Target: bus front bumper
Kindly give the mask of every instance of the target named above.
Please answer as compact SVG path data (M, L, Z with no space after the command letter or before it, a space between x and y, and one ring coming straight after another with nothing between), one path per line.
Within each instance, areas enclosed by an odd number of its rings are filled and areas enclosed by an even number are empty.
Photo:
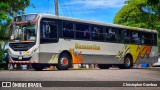
M24 57L22 60L18 60L17 58L13 58L9 56L9 63L14 64L29 64L38 63L38 60L34 60L36 59L33 60L32 58L27 59L27 61Z
M14 64L28 64L39 63L36 61L16 61L10 60L9 63Z

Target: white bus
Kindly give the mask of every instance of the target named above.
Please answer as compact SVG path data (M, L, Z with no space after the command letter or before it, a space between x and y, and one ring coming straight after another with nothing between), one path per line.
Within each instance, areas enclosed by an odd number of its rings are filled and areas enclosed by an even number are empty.
M142 64L140 63L152 64L158 61L158 56L157 35L157 31L153 30L146 29L119 25L102 23L98 22L84 20L64 17L49 15L51 14L26 14L19 16L15 17L11 25L11 29L12 33L11 38L9 44L9 58L11 64L31 64L35 70L41 70L50 65L54 65L60 70L66 70L74 64L98 64L98 67L102 69L107 69L113 65L115 65L121 68L125 68L127 69L133 67L133 65L137 63Z

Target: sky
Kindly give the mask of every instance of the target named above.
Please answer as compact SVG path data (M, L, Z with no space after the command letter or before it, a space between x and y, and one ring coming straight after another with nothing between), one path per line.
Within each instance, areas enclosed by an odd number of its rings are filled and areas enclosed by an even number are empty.
M59 6L59 16L62 16L76 18L87 20L97 21L100 22L109 23L113 23L114 17L116 14L125 4L124 5L125 0L58 0ZM30 6L25 9L25 13L27 14L32 13L46 13L55 15L54 0L30 0L31 2L35 7L36 8L33 8Z

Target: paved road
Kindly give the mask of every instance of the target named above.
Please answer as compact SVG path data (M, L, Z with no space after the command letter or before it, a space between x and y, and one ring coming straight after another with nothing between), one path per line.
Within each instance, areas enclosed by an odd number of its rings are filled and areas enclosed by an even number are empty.
M140 69L124 69L112 68L110 69L103 70L98 69L90 70L76 70L58 71L49 71L51 70L37 71L32 70L26 71L0 71L0 81L20 81L18 80L27 81L160 81L160 68L156 68Z
M153 67L155 68L139 69L124 69L112 68L104 70L97 69L91 70L76 70L58 71L54 70L50 71L51 70L37 71L32 70L26 71L0 71L0 81L160 81L160 67ZM146 90L157 89L157 90L160 88L145 88L141 87L138 88L128 87L128 89L141 90ZM90 89L88 87L82 88L75 87L73 88L69 87L68 86L68 90L76 90L74 89L82 90L86 90ZM123 90L127 88L121 87L111 87L110 89L114 90L119 89ZM89 87L92 88L94 90L101 89L105 90L105 87ZM67 88L59 87L58 89L56 86L55 90L60 90L67 89ZM42 89L44 88L40 88L38 89ZM8 90L7 88L4 89ZM17 89L16 87L15 89Z

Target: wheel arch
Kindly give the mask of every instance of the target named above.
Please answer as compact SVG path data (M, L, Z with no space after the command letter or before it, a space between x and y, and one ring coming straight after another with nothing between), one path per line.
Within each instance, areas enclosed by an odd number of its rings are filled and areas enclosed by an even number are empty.
M131 53L127 53L125 56L125 57L128 56L130 56L133 60L133 55L132 57Z
M124 56L126 57L127 56L131 57L131 60L134 65L134 63L132 54L128 53Z

